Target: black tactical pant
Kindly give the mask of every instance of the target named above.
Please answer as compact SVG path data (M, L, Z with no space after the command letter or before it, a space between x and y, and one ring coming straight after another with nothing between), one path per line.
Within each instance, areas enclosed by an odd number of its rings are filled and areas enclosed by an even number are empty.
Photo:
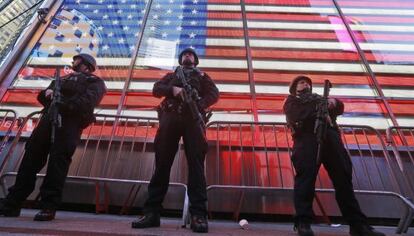
M332 129L327 129L327 138L324 144L322 152L322 163L327 171L335 189L336 200L343 216L350 225L366 224L366 217L362 212L354 194L352 180L352 163L348 154L337 131ZM294 200L296 213L295 222L302 222L311 223L314 214L312 209L312 205L315 193L315 183L319 168L316 163L317 149L317 142L314 134L310 133L300 134L300 137L295 137L293 150L292 159L296 172L294 188Z
M189 114L180 115L175 112L165 112L160 118L160 125L155 138L155 163L156 167L148 188L148 198L145 203L144 208L144 212L159 212L162 208L162 203L168 189L171 167L178 148L178 144L181 136L183 137L184 145L188 166L188 192L190 203L190 213L193 215L200 215L205 216L207 212L206 205L207 198L206 187L206 183L204 173L204 162L207 149L207 144L203 134L204 130L200 129Z
M36 175L45 165L48 159L46 175L40 189L41 204L42 208L51 209L56 209L61 201L63 188L68 171L72 156L80 139L81 131L78 121L74 121L69 118L62 117L62 128L56 129L55 140L53 146L50 141L51 127L47 114L39 122L39 124L33 132L25 147L25 153L19 168L14 186L9 188L9 192L6 198L6 203L16 207L20 207L21 203L31 194L34 189L36 180Z

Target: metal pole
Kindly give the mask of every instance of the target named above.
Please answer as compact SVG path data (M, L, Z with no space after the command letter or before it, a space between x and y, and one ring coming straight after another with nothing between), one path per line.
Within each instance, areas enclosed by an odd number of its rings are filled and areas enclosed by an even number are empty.
M125 82L122 92L119 104L118 105L117 111L116 115L120 115L125 102L125 99L127 91L129 87L132 76L134 69L135 63L137 59L140 46L141 46L142 41L149 14L153 0L148 0L148 2L146 6L145 13L143 19L142 25L138 35L138 40L135 46L135 50L134 51L132 59L131 57L131 62L129 66L128 75Z
M251 50L249 40L248 29L246 12L244 0L240 0L241 9L243 26L244 36L245 46L247 59L248 71L248 75L250 88L251 98L252 110L255 122L258 122L257 101L256 96L254 74L252 62Z

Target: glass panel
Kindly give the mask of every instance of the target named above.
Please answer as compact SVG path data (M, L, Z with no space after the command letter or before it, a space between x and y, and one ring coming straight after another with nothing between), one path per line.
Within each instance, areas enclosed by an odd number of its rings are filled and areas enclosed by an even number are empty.
M371 99L377 97L378 95L360 59L356 49L334 5L331 0L313 1L294 1L246 0L247 19L254 73L255 90L258 95L258 108L260 113L259 120L274 121L285 121L282 108L283 102L282 98L288 94L288 87L293 78L301 74L310 76L313 81L313 91L322 95L324 80L329 79L332 83L331 95L343 98ZM375 116L384 112L383 106L377 106L376 110L372 111ZM364 113L353 119L360 121L370 115ZM387 124L387 120L383 117L383 121ZM270 104L273 99L275 104Z
M79 53L88 53L97 58L98 68L95 74L104 79L109 91L100 108L115 110L120 97L120 92L124 87L124 82L128 74L128 70L140 27L137 23L142 19L145 2L140 0L119 1L113 0L66 0L62 5L36 45L12 85L13 89L18 89L7 93L21 96L23 94L33 94L29 103L13 103L10 97L5 96L2 101L4 107L8 107L23 111L28 106L38 106L35 97L39 90L48 86L57 67L61 68L61 76L71 72L69 67L72 57ZM26 113L18 112L22 115Z
M0 1L0 15L2 16L0 19L0 65L2 64L5 57L13 48L16 41L24 29L28 26L27 24L37 10L41 4L35 4L40 2L36 0L17 0L13 1L7 0L9 1Z
M374 0L351 1L337 0L338 4L341 8L360 46L364 51L367 59L381 86L385 96L391 99L390 104L392 110L397 118L399 125L407 125L414 126L414 114L411 112L414 104L414 40L414 2L398 0L396 1Z
M242 18L240 5L233 5L235 11L228 11L219 7L226 6L226 1L189 0L154 0L151 8L136 62L129 90L135 93L137 101L141 95L143 100L152 95L153 84L167 73L172 71L178 64L177 55L184 49L188 47L194 48L198 54L200 60L199 69L207 73L215 82L221 93L220 102L213 107L215 114L212 119L235 119L239 117L230 113L244 114L250 118L251 106L250 92L247 68L246 53L243 30L233 26L242 25L241 18ZM142 105L128 108L137 110L148 107L148 105L139 103ZM240 105L233 97L243 97L243 101Z
M97 56L99 67L96 74L105 80L110 92L99 107L109 113L115 113L127 78L135 49L139 46L138 57L135 63L123 106L127 113L137 115L137 111L148 111L151 116L155 116L154 108L160 101L151 94L153 84L178 65L177 54L186 47L194 47L200 58L200 69L208 73L217 84L221 92L221 100L212 108L215 112L212 120L252 120L254 110L259 110L259 121L285 121L282 109L283 101L287 94L290 81L298 74L308 74L314 81L314 91L322 94L322 82L329 78L333 84L331 94L346 101L346 107L372 105L367 112L355 112L347 108L344 117L353 117L352 123L372 118L379 119L384 128L390 124L386 108L380 101L371 79L367 74L356 50L331 0L311 1L284 0L275 2L268 0L246 0L246 13L253 73L253 83L257 99L253 101L249 79L246 49L240 0L154 0L148 18L141 45L136 45L146 6L145 0L97 0L66 0L37 44L2 101L2 107L27 110L40 108L35 98L38 91L49 84L56 67L62 67L61 74L69 73L70 58L81 51ZM412 26L413 22L410 8L414 3L401 1L396 4L383 1L350 1L338 0L339 4L360 43L381 87L399 121L406 125L414 125L412 111L414 82L411 48L414 37Z

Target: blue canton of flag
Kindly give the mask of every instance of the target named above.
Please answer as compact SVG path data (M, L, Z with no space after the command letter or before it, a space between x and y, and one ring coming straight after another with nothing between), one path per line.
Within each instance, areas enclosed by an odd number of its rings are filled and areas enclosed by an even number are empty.
M142 24L148 0L66 0L52 21L48 29L42 38L37 44L32 55L36 57L69 57L79 53L88 53L98 57L131 57L135 49ZM148 17L143 39L139 53L140 56L161 57L165 54L163 45L168 45L169 50L173 44L175 54L187 47L192 47L202 56L205 51L207 11L207 0L202 1L196 0L154 0ZM158 53L155 48L160 49Z

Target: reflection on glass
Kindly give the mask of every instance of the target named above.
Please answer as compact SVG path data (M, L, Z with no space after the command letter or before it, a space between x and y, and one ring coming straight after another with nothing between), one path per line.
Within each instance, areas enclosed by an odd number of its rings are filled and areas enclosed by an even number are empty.
M361 98L372 99L378 96L377 92L374 88L350 36L335 6L331 0L321 1L289 1L247 0L246 11L254 74L255 89L257 94L257 105L261 114L258 118L263 121L274 121L285 122L283 111L283 100L287 96L289 83L298 75L305 74L313 79L313 92L321 94L324 80L328 79L334 84L330 94L335 97L348 98L355 102ZM387 124L387 120L383 116L384 108L376 105L376 109L371 109L369 114L364 112L353 118L358 121L371 116L381 120L380 124Z
M378 103L378 93L366 71L360 57L332 0L318 0L300 1L244 0L246 11L244 15L239 0L153 0L147 19L143 19L148 0L66 0L56 14L49 26L33 49L31 55L2 100L3 106L17 109L37 106L36 92L49 84L57 66L63 68L61 74L69 73L70 69L64 66L70 64L72 56L80 52L89 53L97 57L99 68L96 74L105 80L110 92L104 100L102 108L113 111L117 108L122 92L126 92L123 110L137 115L142 109L152 111L159 100L153 98L151 92L153 84L178 65L177 57L179 52L186 47L194 47L200 58L200 69L208 73L217 84L221 92L221 100L214 106L215 114L212 119L237 120L251 120L253 111L260 111L259 120L285 121L281 106L287 94L290 81L299 74L309 75L314 81L314 91L321 94L323 80L328 79L334 84L332 95L346 100L349 107L364 103L371 104ZM412 18L414 3L400 0L396 2L380 1L353 1L337 0L346 20L351 27L373 70L385 96L391 101L391 107L399 120L411 120L414 116L410 106L413 102L414 51L413 47L414 31ZM354 112L346 109L345 117L350 115L359 122L366 118L373 118L388 122L385 118L387 111L382 103L371 107L368 112ZM139 46L138 39L144 21L146 25ZM247 50L251 56L252 68L248 67ZM245 35L248 39L250 47L245 44ZM137 50L137 59L133 58ZM122 91L127 86L129 91Z
M190 47L194 48L198 54L203 55L205 51L206 41L207 37L206 33L207 15L207 5L205 1L163 0L154 0L148 17L143 40L139 50L138 59L135 63L140 66L148 66L170 70L177 64L175 59L179 52L185 48Z
M18 38L25 28L29 27L28 23L39 6L38 1L34 0L29 0L25 1L0 1L0 16L1 14L0 23L1 26L0 31L0 65L2 64L5 57L12 49Z
M390 100L390 104L392 111L401 125L414 124L414 113L411 108L414 103L413 97L414 75L414 25L413 14L414 2L397 0L398 1L382 1L384 0L351 2L342 0L336 0L342 11L368 61L380 85L385 96Z

